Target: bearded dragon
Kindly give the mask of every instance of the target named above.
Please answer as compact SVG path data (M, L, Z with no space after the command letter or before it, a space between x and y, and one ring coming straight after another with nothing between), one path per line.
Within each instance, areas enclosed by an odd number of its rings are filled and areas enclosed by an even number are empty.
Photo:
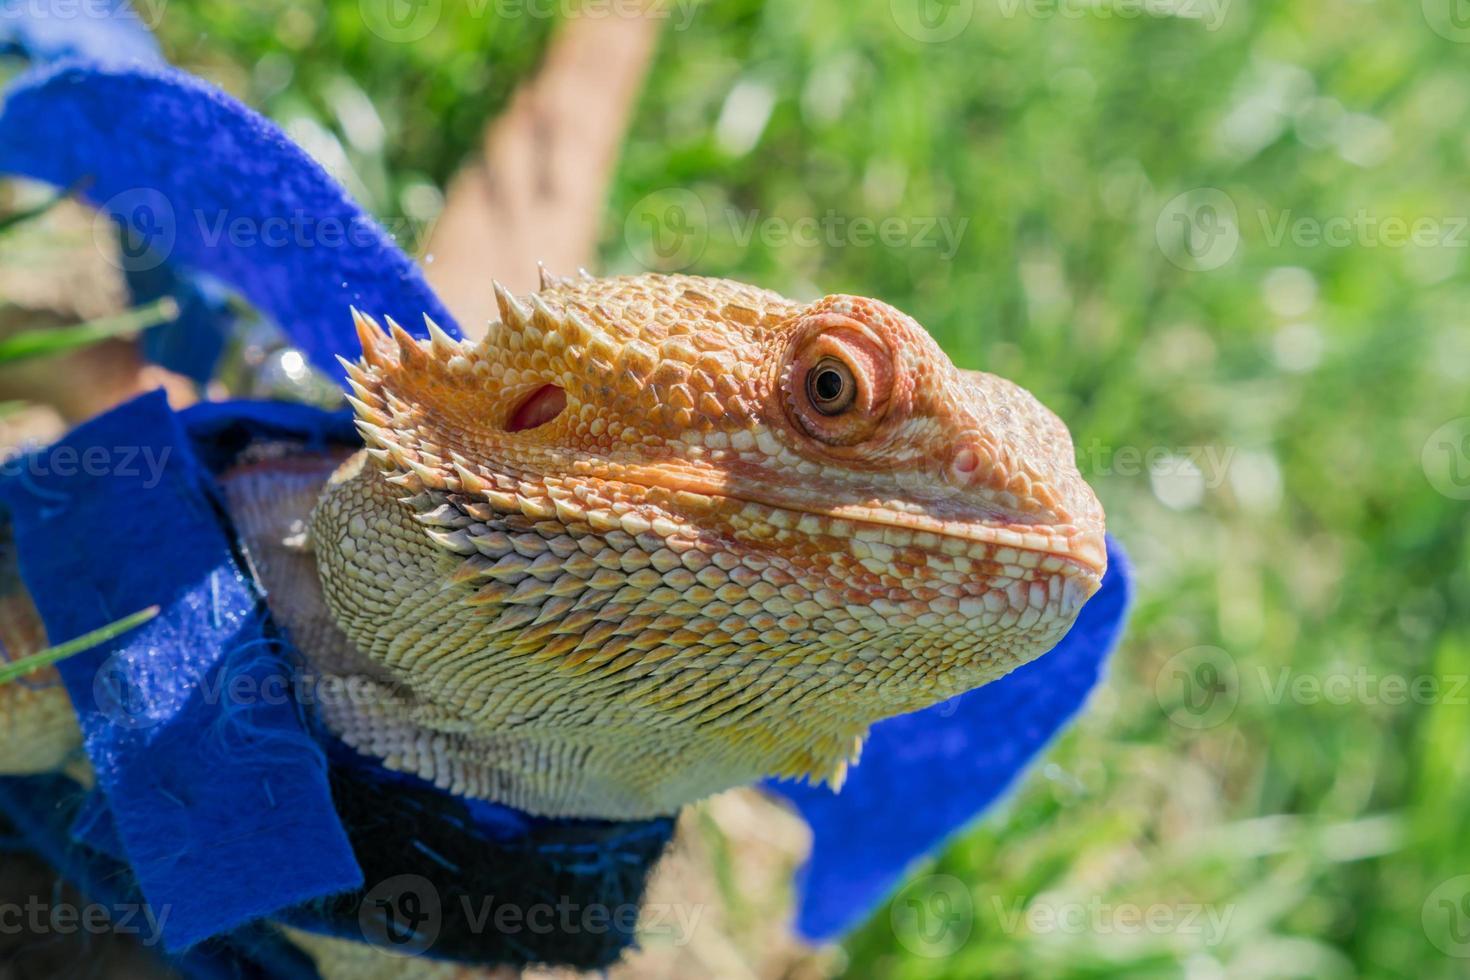
M430 321L425 341L354 311L363 354L345 363L364 449L347 455L268 446L221 479L229 512L277 619L301 650L324 724L355 749L456 792L543 815L630 819L669 814L697 798L770 776L841 782L874 721L934 704L995 679L1049 650L1067 630L1105 573L1104 512L1077 469L1068 429L1027 391L994 375L959 370L915 320L879 300L837 294L806 305L738 282L682 276L589 277L544 277L540 292L520 299L496 285L499 317L482 341L456 341ZM0 687L1 772L59 760L80 742L75 728L57 725L59 686L37 689Z

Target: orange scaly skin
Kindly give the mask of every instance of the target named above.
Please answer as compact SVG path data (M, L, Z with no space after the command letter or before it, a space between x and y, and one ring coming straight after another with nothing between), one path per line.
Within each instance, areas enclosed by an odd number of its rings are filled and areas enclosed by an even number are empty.
M453 341L431 325L430 342L358 317L364 358L348 366L366 451L345 463L321 493L310 527L326 608L372 673L350 701L323 701L325 721L350 744L450 788L544 814L626 819L668 813L708 793L773 775L840 781L872 722L934 703L999 677L1055 645L1100 583L1105 564L1103 512L1078 472L1066 427L1024 390L995 376L957 370L917 322L877 300L834 295L809 306L727 280L654 276L602 279L548 279L540 293L521 301L497 288L502 319L481 343Z

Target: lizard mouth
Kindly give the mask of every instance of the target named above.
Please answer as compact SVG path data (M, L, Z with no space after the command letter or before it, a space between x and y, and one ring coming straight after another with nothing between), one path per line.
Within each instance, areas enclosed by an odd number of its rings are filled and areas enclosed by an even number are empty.
M863 536L864 529L877 541L893 544L886 531L896 531L912 540L921 534L965 543L973 557L994 559L996 550L1010 549L1060 561L1062 573L1098 584L1107 568L1105 532L1099 527L1009 523L1003 515L947 516L934 514L917 504L895 505L845 502L806 497L798 492L775 493L770 486L743 479L710 480L705 474L687 472L656 474L626 470L611 478L617 482L677 493L686 492L727 503L733 511L749 506L789 516L790 524L798 527L804 517L816 518L828 534ZM840 530L832 525L847 523L853 527Z
M1067 527L1014 526L941 518L926 513L860 504L838 504L824 507L800 504L758 493L744 492L729 499L821 518L831 522L844 521L877 529L895 529L916 534L928 534L981 546L986 549L1010 549L1058 559L1076 573L1100 580L1108 567L1104 531Z

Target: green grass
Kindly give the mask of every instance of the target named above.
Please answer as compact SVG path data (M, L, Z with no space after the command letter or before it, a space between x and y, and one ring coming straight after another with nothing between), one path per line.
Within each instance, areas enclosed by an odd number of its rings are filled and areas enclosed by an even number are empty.
M152 606L73 639L14 661L0 663L0 685L21 679L37 671L106 642L155 618L161 609L157 606Z
M608 265L633 268L641 243L624 239L624 216L647 195L670 187L693 189L711 217L699 271L741 277L804 296L844 290L879 295L915 314L963 366L996 371L1029 387L1070 422L1087 472L1138 565L1141 597L1106 689L1011 802L952 845L928 873L954 875L972 890L971 930L964 944L918 942L884 909L847 944L854 977L1460 975L1466 964L1432 946L1423 923L1426 901L1439 883L1470 871L1465 740L1470 724L1470 647L1466 502L1435 492L1420 453L1440 425L1470 412L1466 260L1467 51L1430 31L1415 5L1235 4L1218 32L1184 20L1006 17L982 1L968 30L947 44L919 44L893 28L889 4L805 3L708 6L687 34L668 36L636 124L606 224ZM751 211L780 221L832 212L851 217L972 219L955 255L917 246L738 246L738 229ZM1178 268L1159 242L1158 219L1175 196L1202 186L1221 189L1237 209L1240 244L1228 262L1204 272ZM1234 711L1200 729L1176 702L1175 655L1205 644L1235 668ZM1279 236L1280 221L1353 219L1362 211L1374 220L1427 218L1452 241L1444 248L1392 247L1355 230L1343 248L1313 243L1309 225ZM748 152L719 138L720 113L741 86L773 98L769 120ZM1189 476L1150 480L1129 453L1204 457L1202 493ZM1391 681L1353 679L1360 668L1375 677L1438 678L1442 696L1392 705ZM1351 696L1313 702L1311 686L1347 676ZM1155 909L1159 927L1130 931L1123 908ZM1047 925L1047 909L1080 915L1081 928ZM922 882L902 897L928 902L941 886Z
M1442 425L1470 413L1470 281L1467 277L1470 49L1434 33L1417 4L1230 3L1217 30L1184 18L1005 15L1016 4L977 0L969 28L946 43L917 43L889 15L907 2L729 0L700 7L686 30L666 34L605 214L604 268L635 271L651 260L650 226L697 272L736 276L802 297L847 290L881 296L917 316L963 366L994 371L1029 387L1071 424L1088 475L1138 565L1140 599L1105 689L1012 799L951 845L904 895L937 912L950 875L969 893L968 929L922 938L886 907L845 944L854 977L1092 976L1462 976L1468 961L1444 955L1459 896L1435 888L1470 869L1469 692L1457 686L1470 670L1470 520L1447 467L1463 433L1429 441ZM352 25L353 2L303 15L283 37L271 8L205 3L169 10L163 27L177 61L209 71L281 118L311 118L346 150L380 213L398 215L407 189L442 180L545 37L545 22L466 17L420 46L374 44ZM1171 200L1214 187L1235 210L1240 244L1216 269L1181 268ZM828 215L901 222L903 242L868 245L843 232L829 243L781 244L782 223ZM346 85L366 94L385 122L384 140L353 145L329 93ZM1216 711L1190 714L1178 678L1207 679L1212 668L1224 686ZM1395 246L1381 240L1387 219L1424 220L1441 245ZM927 219L969 220L953 252L918 241ZM1387 678L1436 680L1439 693L1395 704ZM1134 457L1203 459L1202 465L1150 476ZM1371 696L1313 697L1312 685L1356 684L1364 671ZM1211 218L1185 199L1198 231ZM1130 929L1133 908L1155 925ZM1346 238L1315 239L1347 222Z

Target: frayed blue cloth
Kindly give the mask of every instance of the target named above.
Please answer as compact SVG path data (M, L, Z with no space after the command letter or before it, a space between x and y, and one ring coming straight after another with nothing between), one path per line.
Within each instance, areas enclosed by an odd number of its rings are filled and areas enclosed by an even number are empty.
M11 515L22 576L53 639L71 638L157 603L161 615L138 629L59 664L122 849L152 907L171 909L164 932L165 946L172 952L323 894L360 887L363 878L332 805L324 756L289 698L237 697L233 691L278 689L293 671L266 619L263 601L242 566L189 440L160 392L136 400L75 430L59 444L14 465L15 475L0 482L0 500Z
M1131 573L1121 547L1109 539L1109 568L1099 592L1087 603L1069 633L1055 649L997 681L931 708L875 724L864 746L859 764L851 768L841 791L791 782L770 782L766 788L790 800L813 830L813 850L801 877L798 929L810 940L832 939L861 923L913 865L978 816L1005 791L1084 704L1120 634L1129 602Z
M120 221L134 264L168 261L182 269L207 273L232 287L284 329L317 366L339 380L343 373L334 356L357 347L348 306L397 319L411 334L427 336L421 317L425 313L457 337L458 327L417 268L373 219L349 198L342 188L271 122L206 83L173 69L65 63L27 74L10 89L0 115L0 170L66 187L81 186L87 200Z
M72 58L107 64L160 64L162 59L157 43L142 20L125 0L0 0L0 53L15 53L40 62Z

